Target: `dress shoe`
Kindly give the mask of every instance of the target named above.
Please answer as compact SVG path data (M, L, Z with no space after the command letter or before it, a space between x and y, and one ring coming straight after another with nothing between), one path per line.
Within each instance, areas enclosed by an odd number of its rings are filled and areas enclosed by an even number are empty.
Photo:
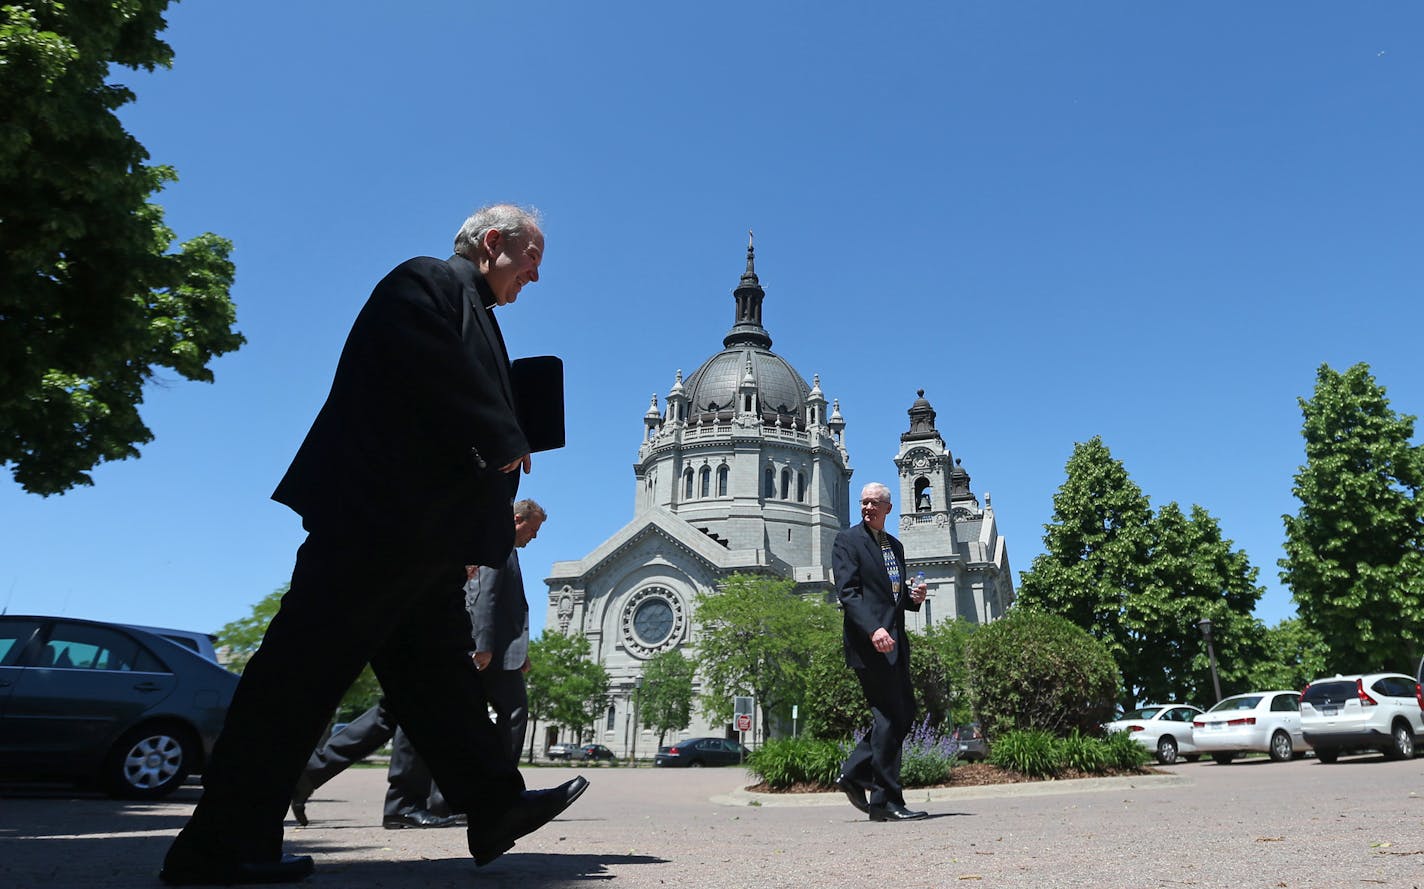
M920 820L928 817L927 812L909 810L900 804L891 802L881 805L869 805L869 817L871 821L884 822L894 822Z
M241 862L212 857L198 857L188 853L175 853L171 850L159 874L160 879L166 884L180 886L199 885L271 884L300 882L313 874L314 866L312 857L284 854L278 861L262 862Z
M424 809L414 809L391 816L384 816L382 824L385 829L426 828L439 828L455 826L460 823L456 816L437 816Z
M487 865L514 846L516 840L536 830L556 817L581 796L588 786L588 781L580 776L554 788L542 790L526 790L503 814L492 821L481 825L470 824L468 837L469 849L478 866Z
M304 801L298 801L294 799L291 804L291 810L294 818L300 826L305 827L309 826L309 820L306 814Z
M843 792L849 801L855 808L864 813L870 813L870 807L863 788L856 782L844 775L840 775L834 782L835 786Z

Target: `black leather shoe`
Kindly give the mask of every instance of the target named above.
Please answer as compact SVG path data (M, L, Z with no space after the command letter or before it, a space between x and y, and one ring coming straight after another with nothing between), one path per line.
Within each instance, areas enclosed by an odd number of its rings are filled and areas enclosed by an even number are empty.
M424 809L414 809L392 816L385 816L382 823L384 828L389 829L422 828L439 828L455 826L462 822L455 816L438 816Z
M227 861L217 858L201 858L170 852L159 874L160 879L166 884L180 886L201 885L271 884L300 882L313 874L314 864L311 857L285 854L276 862L241 862Z
M835 786L845 794L848 800L855 808L864 813L870 813L870 807L863 788L856 782L844 775L839 775L835 781Z
M294 799L291 804L291 810L294 818L300 826L304 827L308 826L309 821L305 811L305 802Z
M872 805L868 807L870 821L882 822L894 822L920 820L928 817L927 812L910 810L897 803L888 803L882 806Z
M482 825L470 824L468 837L469 849L478 866L487 865L514 846L516 840L536 830L555 818L577 800L587 788L589 781L580 776L554 788L542 790L526 790L506 812L492 822Z

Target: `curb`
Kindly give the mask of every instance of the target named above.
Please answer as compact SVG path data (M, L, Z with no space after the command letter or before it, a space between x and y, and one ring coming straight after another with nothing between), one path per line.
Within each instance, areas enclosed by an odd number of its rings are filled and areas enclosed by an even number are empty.
M907 804L969 799L1042 796L1117 790L1146 790L1188 786L1194 782L1179 774L1166 774L1034 781L982 786L908 789L905 794ZM710 797L712 803L726 806L785 807L844 806L848 804L841 792L786 794L761 793L740 788L727 793Z

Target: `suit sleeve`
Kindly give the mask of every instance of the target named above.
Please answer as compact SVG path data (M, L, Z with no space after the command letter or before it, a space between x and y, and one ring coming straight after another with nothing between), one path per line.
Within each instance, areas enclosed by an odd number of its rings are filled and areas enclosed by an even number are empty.
M368 328L365 354L359 357L378 369L388 394L404 404L406 416L423 419L427 434L447 440L452 448L476 448L490 468L506 465L530 450L498 376L498 362L507 363L507 356L485 348L473 361L470 346L461 339L461 304L464 288L449 268L438 260L426 259L403 263L381 281L357 324Z
M861 554L853 543L849 534L841 534L834 540L832 556L832 568L838 599L851 623L865 638L869 638L881 625L875 614L875 610L865 597L861 572Z
M466 603L472 626L472 637L475 651L494 652L497 646L496 626L503 569L481 566L476 576L467 589Z

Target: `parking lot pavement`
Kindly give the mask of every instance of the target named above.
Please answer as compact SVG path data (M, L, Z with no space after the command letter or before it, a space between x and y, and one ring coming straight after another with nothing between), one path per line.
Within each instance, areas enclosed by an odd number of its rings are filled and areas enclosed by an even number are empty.
M925 822L872 824L848 805L819 795L788 806L733 795L749 779L739 769L540 768L525 772L530 787L553 786L582 771L592 786L573 808L485 869L473 866L462 829L386 831L380 825L384 770L350 769L322 788L308 806L310 828L288 827L287 850L317 856L317 875L304 885L334 889L396 889L452 886L548 889L608 881L634 889L677 887L947 887L1204 887L1308 889L1424 886L1424 760L1394 761L1366 755L1326 766L1309 759L1275 765L1265 760L1186 764L1164 770L1173 780L1084 784L1057 781L1051 796L1017 786L985 788L978 794L916 803L932 814ZM200 791L190 786L165 803L124 803L68 791L6 788L0 791L0 886L16 889L157 887L157 866Z

